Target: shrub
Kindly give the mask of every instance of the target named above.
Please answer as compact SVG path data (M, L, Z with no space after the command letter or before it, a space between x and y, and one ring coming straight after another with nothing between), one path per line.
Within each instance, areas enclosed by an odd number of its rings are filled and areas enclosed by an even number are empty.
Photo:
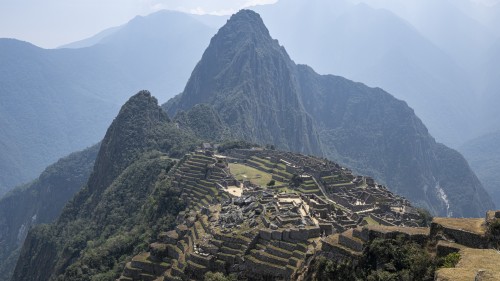
M500 235L500 219L494 219L489 225L489 231L491 235L495 237L499 237Z
M451 253L447 255L447 256L443 258L441 267L446 268L454 268L460 259L460 254L457 252L453 253Z

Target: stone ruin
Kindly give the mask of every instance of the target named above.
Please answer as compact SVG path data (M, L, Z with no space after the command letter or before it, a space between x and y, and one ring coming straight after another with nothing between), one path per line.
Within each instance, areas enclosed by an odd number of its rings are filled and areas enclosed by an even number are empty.
M340 259L356 259L361 255L366 244L377 237L392 238L399 235L423 245L431 240L436 241L436 252L440 255L471 248L488 248L491 244L484 227L495 218L500 217L500 213L489 213L485 221L464 221L463 225L474 223L478 228L467 229L456 227L456 220L436 218L430 228L417 228L419 215L405 198L392 194L385 186L377 184L372 178L355 175L350 171L330 161L293 153L256 149L235 149L227 151L224 155L216 155L212 147L208 150L201 150L181 160L171 183L182 191L182 197L189 207L178 215L178 227L173 230L159 234L157 242L151 244L148 252L135 256L124 268L120 281L141 280L202 280L205 273L212 271L237 274L240 279L263 279L294 280L300 277L313 257L319 255ZM250 182L240 183L232 175L228 166L230 162L244 164L272 175L273 179L285 184L280 187L262 187ZM242 186L242 192L238 197L228 192L228 186ZM278 191L284 187L290 191L286 193Z

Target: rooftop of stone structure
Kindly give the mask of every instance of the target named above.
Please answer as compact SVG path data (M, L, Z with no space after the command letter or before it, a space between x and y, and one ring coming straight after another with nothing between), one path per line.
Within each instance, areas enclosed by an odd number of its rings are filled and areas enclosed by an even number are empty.
M484 218L446 218L438 217L433 219L433 222L442 226L449 229L454 229L466 231L474 233L481 235L484 235L486 230Z
M445 268L437 270L435 280L440 281L463 281L478 280L487 281L500 280L500 252L492 249L476 249L466 248L459 251L461 257L460 260L455 268ZM481 278L475 279L477 274L480 274ZM481 273L477 273L482 270L484 271Z

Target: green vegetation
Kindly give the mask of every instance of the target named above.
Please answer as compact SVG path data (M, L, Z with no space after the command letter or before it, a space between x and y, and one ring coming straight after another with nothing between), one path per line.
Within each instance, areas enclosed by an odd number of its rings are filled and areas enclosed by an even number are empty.
M169 175L175 164L171 157L178 158L194 148L198 141L188 133L179 130L169 120L165 113L158 107L156 99L147 92L141 92L134 96L125 104L109 129L101 145L93 171L88 182L65 207L58 221L49 225L35 228L28 234L25 245L35 245L31 247L25 247L21 254L18 264L19 269L14 272L13 280L115 280L131 256L145 250L159 232L174 228L176 215L185 208L185 203L180 200L180 191L172 187Z
M266 186L272 179L272 175L268 173L261 171L249 166L241 164L234 163L230 163L229 166L231 172L237 180L241 181L248 180L257 185ZM280 185L284 183L278 181L274 181L276 185Z
M157 236L160 231L169 230L175 226L175 215L186 207L181 200L179 191L171 188L169 180L166 176L173 164L171 160L161 158L161 153L147 153L132 164L111 184L96 205L94 212L79 214L77 219L68 223L61 221L53 227L56 244L62 246L64 255L59 255L54 269L63 270L58 279L67 280L88 280L89 276L97 277L101 280L114 280L122 270L127 259L131 256L147 249L148 244ZM72 260L67 268L63 265Z
M454 268L457 264L459 261L461 256L460 255L457 251L456 253L451 253L444 257L440 263L441 267L446 268Z
M355 268L349 260L345 260L339 261L331 259L327 259L324 257L319 257L314 260L313 266L310 270L310 272L313 276L312 280L322 281L326 281L357 280L362 280L356 278L357 272L356 274Z
M250 143L251 142L241 141L226 141L219 145L218 150L218 151L222 153L223 152L230 149L249 149L253 147L258 147L258 145Z
M418 222L419 225L423 227L430 227L430 225L433 219L433 217L427 209L421 208L417 208L417 211L420 216L420 218Z
M175 117L174 121L178 123L181 128L184 128L190 131L202 140L215 142L230 138L229 137L229 132L223 123L219 115L212 106L205 104L198 104L186 112L179 112Z
M488 228L490 234L495 237L500 237L500 219L496 218L498 219L494 219L490 224Z
M367 216L363 219L370 225L380 225L379 223L374 220L369 216Z
M96 145L80 152L73 153L68 156L61 159L54 164L46 168L44 172L34 181L11 191L4 197L0 201L0 218L14 218L12 219L0 219L0 280L9 280L14 270L15 264L19 255L22 244L29 228L38 224L49 223L53 222L60 214L64 206L86 182L92 171L99 147L99 145Z
M423 281L429 281L434 280L434 273L436 269L436 262L422 247L415 243L406 241L402 238L392 239L382 239L378 238L369 243L365 249L359 262L355 264L348 260L330 260L322 257L316 258L310 271L313 280L324 280L339 281L343 280L370 281L402 280Z
M299 187L304 181L302 177L299 176L301 175L293 174L291 180L291 186L295 187Z
M490 238L490 243L492 244L492 248L493 247L500 250L500 220L499 218L495 218L488 226L487 233Z
M276 181L273 179L271 179L267 184L267 186L275 186L276 185Z
M406 241L400 237L396 239L375 239L369 244L364 253L364 259L361 264L364 268L367 275L367 280L377 280L379 276L387 276L387 280L395 279L396 280L433 280L436 267L436 262L424 248L413 242Z
M204 277L204 281L234 281L238 280L236 276L234 275L229 275L227 276L222 273L218 272L207 272Z
M438 201L422 196L420 187L440 185L450 200L454 215L465 216L480 214L492 205L463 159L458 153L434 141L418 118L408 106L380 89L375 89L335 76L321 76L306 66L296 66L280 45L272 38L258 15L250 11L243 11L232 17L234 25L226 24L213 39L181 95L165 105L169 114L178 114L175 125L157 105L157 101L146 90L134 96L125 104L107 132L88 182L66 206L57 222L33 228L29 233L12 281L37 280L115 280L132 255L146 250L149 243L155 240L159 232L172 229L177 216L186 206L180 198L182 193L170 183L177 164L172 158L180 158L202 141L194 136L207 140L222 138L221 134L263 144L271 143L282 149L327 156L384 181L392 188L423 205ZM436 262L420 245L399 239L376 239L367 246L359 263L318 258L311 269L318 280L432 280ZM231 164L231 170L239 180L248 179L262 186L271 182L271 174L240 164ZM316 192L315 185L295 175L291 182L306 191ZM251 147L247 141L222 144L221 151L233 147ZM217 280L227 278L215 272L205 277ZM265 159L253 159L264 165L270 163ZM439 205L433 212L444 212L443 206ZM209 102L207 106L194 106L200 102ZM407 147L425 147L416 150ZM415 170L424 172L415 176ZM207 205L202 200L198 205Z

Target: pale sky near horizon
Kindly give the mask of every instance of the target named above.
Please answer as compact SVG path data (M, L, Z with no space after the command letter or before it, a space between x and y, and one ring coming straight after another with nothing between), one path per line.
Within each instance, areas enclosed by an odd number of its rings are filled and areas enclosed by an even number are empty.
M149 0L74 0L70 1L60 0L0 0L0 38L14 38L32 43L42 48L53 48L89 37L107 28L124 24L137 15L146 15L162 9L175 10L199 14L231 14L243 8L261 4L274 3L278 0Z
M276 3L279 0L103 0L74 0L70 1L58 0L0 0L0 38L14 38L32 43L43 48L53 48L89 37L107 28L124 24L137 15L145 15L163 9L175 10L199 14L231 14L242 8L262 4ZM500 0L469 0L473 2L489 5L498 3ZM364 2L370 2L370 0L357 0Z

